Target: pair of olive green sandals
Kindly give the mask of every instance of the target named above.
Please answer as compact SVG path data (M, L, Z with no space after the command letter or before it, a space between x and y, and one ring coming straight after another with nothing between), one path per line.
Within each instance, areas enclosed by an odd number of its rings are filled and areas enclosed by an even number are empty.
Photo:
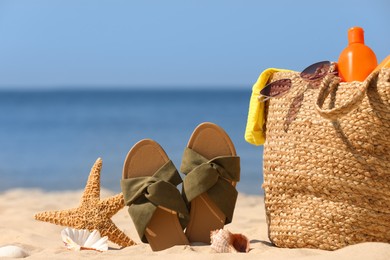
M238 193L235 187L240 177L240 159L236 154L235 148L230 138L222 128L212 123L205 122L196 127L184 151L180 171L186 175L183 181L174 165L160 145L154 141L149 139L141 140L131 148L125 160L123 170L123 177L121 181L121 187L128 210L142 242L149 243L153 251L159 251L177 245L186 245L192 242L210 243L210 231L218 229L231 222ZM176 186L183 182L181 194Z

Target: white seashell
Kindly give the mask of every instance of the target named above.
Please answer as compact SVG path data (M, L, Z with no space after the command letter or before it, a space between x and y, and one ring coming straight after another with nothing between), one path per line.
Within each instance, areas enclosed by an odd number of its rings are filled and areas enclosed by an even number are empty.
M67 228L61 231L61 236L64 243L67 248L73 250L77 251L82 250L94 250L102 252L108 250L108 236L101 237L98 230L94 230L92 233L85 229L81 230L69 228Z
M218 253L226 253L245 252L249 252L250 246L249 241L247 237L241 234L233 234L227 230L221 229L213 231L212 230L210 235L211 241L211 248Z
M29 255L23 248L16 246L8 245L10 246L6 246L0 247L0 257L19 258L23 258L29 256Z

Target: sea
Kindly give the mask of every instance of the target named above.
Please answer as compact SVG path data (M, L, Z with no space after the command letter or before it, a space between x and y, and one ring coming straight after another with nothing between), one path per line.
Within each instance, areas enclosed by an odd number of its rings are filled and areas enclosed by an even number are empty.
M101 173L101 187L120 193L120 182L124 160L130 148L138 141L146 138L153 139L161 145L179 170L182 154L195 127L202 122L212 122L224 128L232 140L241 159L241 179L237 186L239 193L262 195L262 161L263 147L249 144L244 139L251 88L245 89L173 90L163 89L133 90L115 89L96 89L82 90L68 89L46 90L0 90L0 192L16 188L33 188L51 191L80 190L84 188L91 168L98 157L103 159L103 167Z

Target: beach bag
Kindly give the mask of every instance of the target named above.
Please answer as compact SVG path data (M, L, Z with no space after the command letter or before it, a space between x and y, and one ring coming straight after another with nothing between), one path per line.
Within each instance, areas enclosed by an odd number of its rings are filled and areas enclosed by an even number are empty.
M291 79L292 87L285 95L265 100L265 106L264 181L263 185L269 238L277 247L300 248L315 248L333 250L356 243L373 241L390 243L390 68L384 68L370 74L364 82L341 82L336 75L328 75L320 81L320 85L316 88L300 78L297 72L275 72L270 81L282 79Z

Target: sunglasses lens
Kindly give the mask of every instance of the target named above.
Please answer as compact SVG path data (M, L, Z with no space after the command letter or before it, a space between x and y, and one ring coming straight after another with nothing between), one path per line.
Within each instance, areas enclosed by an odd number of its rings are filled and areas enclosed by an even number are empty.
M311 65L303 70L300 75L300 77L306 80L312 81L320 79L326 76L327 75L331 65L331 62L329 61L323 61Z
M281 79L268 84L260 91L260 94L263 96L270 97L274 97L279 96L287 92L291 87L291 80L289 79Z

